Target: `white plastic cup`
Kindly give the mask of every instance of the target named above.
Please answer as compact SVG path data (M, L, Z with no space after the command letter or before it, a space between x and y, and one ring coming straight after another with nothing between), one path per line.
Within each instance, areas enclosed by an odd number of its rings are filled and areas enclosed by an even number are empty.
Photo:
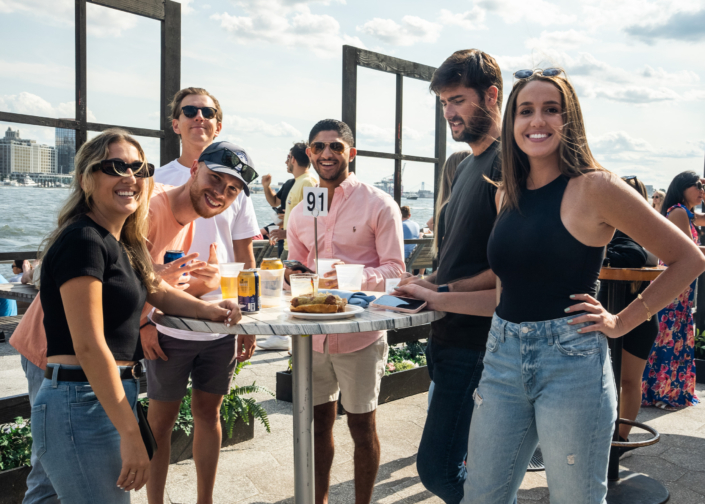
M280 306L284 276L285 269L263 270L259 269L262 307L273 307Z
M317 272L322 279L326 272L327 273L335 270L333 264L341 261L338 259L323 259L319 258L318 263L319 271Z
M342 265L336 265L335 268L337 273L338 289L347 291L356 292L361 291L364 265L354 264L346 264Z

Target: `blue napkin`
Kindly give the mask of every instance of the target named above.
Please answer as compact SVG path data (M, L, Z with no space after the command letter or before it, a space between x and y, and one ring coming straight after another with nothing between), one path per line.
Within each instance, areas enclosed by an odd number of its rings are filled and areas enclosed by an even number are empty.
M363 308L367 308L370 302L376 299L376 296L371 295L367 295L362 292L355 292L345 291L330 289L323 289L318 292L330 293L328 294L336 295L347 300L348 304L362 307Z

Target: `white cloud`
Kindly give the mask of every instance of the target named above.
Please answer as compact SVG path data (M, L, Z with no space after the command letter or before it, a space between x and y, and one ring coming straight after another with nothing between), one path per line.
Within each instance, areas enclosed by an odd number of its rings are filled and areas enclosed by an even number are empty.
M681 99L680 95L671 89L663 87L659 88L650 88L642 86L628 85L624 86L615 86L605 87L597 86L591 89L586 90L589 97L593 96L610 100L638 104L647 104L656 102L673 101Z
M638 38L645 35L642 30L667 25L674 15L680 13L695 12L702 8L701 0L680 0L676 1L670 0L621 0L616 2L612 0L580 0L583 12L580 19L585 27L592 31L608 29L623 30L629 27L634 28L634 33L629 34ZM664 34L654 34L658 36Z
M440 24L427 21L418 17L406 15L402 18L401 25L390 19L373 18L362 25L357 27L358 31L363 32L384 42L397 46L409 46L419 42L435 42L440 35L442 28Z
M394 127L381 127L373 124L365 123L357 123L356 134L358 139L363 139L368 144L389 144L394 142ZM403 126L402 133L402 139L405 141L415 141L433 139L433 130L422 132L407 126Z
M594 40L585 33L577 31L574 28L566 31L543 31L539 37L530 38L525 41L525 46L529 49L571 49L589 44Z
M486 10L474 5L471 10L459 13L454 13L446 9L441 9L438 21L442 24L451 26L452 25L459 26L467 30L486 29L484 23Z
M60 118L69 118L73 119L75 116L75 102L69 102L61 103L55 106L50 103L39 96L26 92L22 92L17 95L0 95L0 109L15 113L45 117ZM92 111L88 108L87 117L89 122L96 122L96 119Z
M251 133L260 133L272 137L284 137L299 138L302 136L300 131L291 125L283 121L272 124L268 123L261 119L255 118L248 118L226 114L224 117L224 124L223 133L230 135L236 135L239 137L244 134Z
M194 0L174 0L177 2L181 4L181 13L184 14L190 14L194 12L195 10L191 5L193 1ZM209 8L210 6L203 5L202 7L205 8Z
M289 47L303 47L312 50L318 57L339 57L341 45L348 44L363 48L365 46L358 38L342 34L337 20L331 16L323 14L313 14L305 2L293 0L251 0L238 3L247 15L238 16L227 13L213 14L210 18L220 22L222 28L229 32L236 42L243 44L262 42Z
M21 12L35 17L42 22L50 25L73 28L75 21L75 2L71 0L0 0L0 13L6 13ZM86 24L87 34L93 36L101 38L110 37L120 37L123 33L135 27L138 22L138 16L110 8L88 3L86 11Z
M576 16L562 13L560 8L556 5L545 0L480 0L476 2L477 6L489 12L498 14L506 23L511 24L522 22L536 23L544 26L574 23L576 20Z
M705 152L705 142L688 141L684 147L679 149L657 149L645 140L633 137L624 131L613 131L594 137L588 135L589 144L591 149L597 158L602 161L652 163L667 158L676 159L681 158L702 157Z

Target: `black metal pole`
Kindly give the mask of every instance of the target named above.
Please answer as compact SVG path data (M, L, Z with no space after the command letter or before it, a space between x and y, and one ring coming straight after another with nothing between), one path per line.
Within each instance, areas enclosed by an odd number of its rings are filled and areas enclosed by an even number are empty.
M618 419L615 426L615 431L613 435L613 441L619 441L619 420L621 389L621 366L623 342L621 338L609 338L608 342L610 350L613 372L616 385L617 397L617 415ZM603 280L602 283L607 284L608 294L608 304L607 308L610 313L615 314L621 312L625 306L626 282L618 281ZM619 449L613 445L610 450L608 473L608 481L615 481L619 479Z

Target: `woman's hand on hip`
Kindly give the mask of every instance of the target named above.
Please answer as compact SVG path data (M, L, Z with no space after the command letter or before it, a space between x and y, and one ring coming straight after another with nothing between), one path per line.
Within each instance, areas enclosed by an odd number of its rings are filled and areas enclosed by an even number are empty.
M593 324L577 329L577 332L584 333L595 331L601 332L610 338L617 338L622 336L627 333L624 331L622 321L618 315L614 315L609 312L594 298L587 294L576 294L569 297L581 303L566 308L566 313L571 313L584 311L588 313L581 314L568 321L569 326L587 322Z
M146 484L149 479L150 473L150 461L144 443L138 430L136 434L121 436L120 445L120 450L122 462L122 467L120 475L117 481L117 486L126 491L139 490Z

